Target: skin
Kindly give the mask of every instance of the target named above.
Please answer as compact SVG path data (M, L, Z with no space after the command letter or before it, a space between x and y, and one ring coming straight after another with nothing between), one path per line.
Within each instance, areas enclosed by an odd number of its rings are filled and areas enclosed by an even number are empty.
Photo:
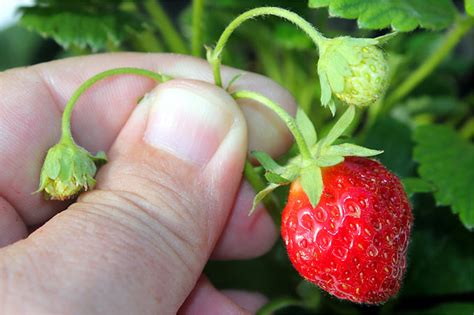
M218 291L201 273L208 259L244 259L259 256L271 247L276 237L276 229L263 208L251 217L246 216L254 194L241 175L248 148L268 151L275 157L289 148L291 138L283 124L271 112L252 102L235 103L225 91L214 86L210 69L205 61L185 56L162 54L120 53L66 59L0 73L0 204L0 314L212 314L245 314L254 312L266 301L262 295L243 291ZM165 83L154 89L150 98L137 106L135 102L156 85L151 80L135 76L110 77L81 96L73 114L72 127L77 143L94 153L98 150L108 151L109 163L98 171L96 189L83 195L75 202L44 201L41 195L30 193L36 190L42 161L48 148L58 140L60 132L60 116L67 99L84 80L103 70L124 66L139 67L162 72L179 79ZM190 96L183 106L193 106L194 99L204 106L218 105L224 108L222 116L212 116L212 121L230 121L227 132L220 141L206 137L205 126L193 131L203 135L202 147L215 147L204 163L185 158L172 150L156 145L147 133L152 124L151 113L156 106L173 106L176 93ZM294 114L295 104L289 93L270 80L256 74L246 73L232 88L254 90L272 98ZM224 83L228 81L241 70L223 68Z

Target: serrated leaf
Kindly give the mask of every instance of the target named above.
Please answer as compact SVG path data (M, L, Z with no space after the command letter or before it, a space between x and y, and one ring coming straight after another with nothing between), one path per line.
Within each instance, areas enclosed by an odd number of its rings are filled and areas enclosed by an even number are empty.
M270 183L282 185L284 184L288 184L290 181L287 179L276 173L272 172L266 172L264 176Z
M345 144L335 145L331 146L324 151L327 155L347 156L351 156L368 157L378 155L384 152L380 150L375 150L367 148L357 145L349 143L343 143Z
M353 120L355 115L355 110L354 106L349 106L348 108L335 124L331 129L323 141L324 141L324 145L327 146L331 145L334 141L340 137L349 126Z
M259 203L269 194L274 190L280 186L282 185L271 183L264 189L258 192L255 197L253 201L253 205L248 214L249 216L252 215L256 208Z
M463 224L469 229L474 229L474 195L473 191L474 175L474 145L461 138L455 131L448 127L436 125L427 125L416 128L414 135L414 139L417 144L414 150L414 158L419 164L418 172L423 179L433 183L438 188L434 194L438 205L447 205L451 206L453 213L458 214Z
M316 207L319 202L323 189L323 182L321 170L316 164L312 164L302 169L300 177L300 182L304 191L308 197L310 202L313 207Z
M465 0L465 9L467 14L471 16L474 16L474 0Z
M44 37L51 37L62 46L67 48L73 45L82 48L90 47L94 51L105 49L110 44L118 46L123 39L127 36L128 28L137 30L141 29L140 23L131 15L124 12L116 11L110 12L98 10L92 12L84 6L64 7L59 6L55 7L24 7L19 10L22 14L20 24L30 30L35 31Z
M420 178L412 177L408 177L410 178L404 178L401 180L404 187L405 191L409 197L410 197L416 193L428 193L432 192L436 189L434 185Z
M313 124L309 118L304 111L304 110L299 107L298 108L296 115L296 123L298 128L302 134L304 139L306 143L309 147L313 146L316 143L317 139L317 134Z
M261 151L253 151L252 154L263 167L265 170L274 172L278 172L282 168L277 162L272 159L272 157L265 152Z
M419 27L429 29L443 29L449 27L454 21L456 14L456 10L451 0L399 0L395 1L377 0L309 0L309 6L314 8L329 7L329 15L349 19L358 19L358 24L360 28L377 29L391 27L395 30L403 32L407 32Z

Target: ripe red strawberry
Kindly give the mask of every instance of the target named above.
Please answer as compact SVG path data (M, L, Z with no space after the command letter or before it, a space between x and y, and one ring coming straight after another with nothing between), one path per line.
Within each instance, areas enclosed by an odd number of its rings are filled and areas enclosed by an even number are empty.
M292 184L287 204L283 212L282 225L282 236L286 245L289 257L297 271L306 279L338 297L360 303L382 303L398 292L406 267L406 254L413 217L406 195L398 178L377 161L358 157L347 157L343 162L331 167L322 169L324 188L321 198L317 206L313 209L298 180Z

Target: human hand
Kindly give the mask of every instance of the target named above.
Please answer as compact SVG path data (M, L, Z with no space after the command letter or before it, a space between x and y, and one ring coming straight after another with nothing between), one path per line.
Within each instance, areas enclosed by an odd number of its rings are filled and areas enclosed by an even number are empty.
M275 156L285 151L291 143L291 138L284 125L272 112L250 101L236 103L222 90L211 84L213 74L205 61L178 55L125 53L99 55L67 59L0 73L0 248L0 274L0 314L174 314L237 314L255 311L264 301L262 296L242 291L219 292L200 274L208 259L243 259L261 255L270 248L276 238L276 230L266 211L259 211L251 217L246 216L254 195L249 185L241 181L242 170L248 147L266 151ZM109 163L98 171L96 190L82 194L75 203L45 201L39 194L30 194L37 188L40 169L47 149L58 141L60 130L60 114L69 96L84 80L101 71L124 66L145 68L182 78L159 85L138 107L135 102L154 86L151 80L134 76L112 77L92 88L78 102L72 120L73 135L79 144L92 152L108 150ZM272 98L294 113L295 107L292 97L269 79L249 73L235 83L234 89L254 90ZM227 82L240 71L224 67L224 78ZM29 236L28 231L40 226Z

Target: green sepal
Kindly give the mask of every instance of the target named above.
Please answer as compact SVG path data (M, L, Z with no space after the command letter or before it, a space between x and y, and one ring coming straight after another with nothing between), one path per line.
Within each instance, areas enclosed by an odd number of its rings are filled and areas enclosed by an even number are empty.
M216 55L213 48L207 45L204 46L206 53L206 58L209 63L215 59L216 57Z
M331 146L324 150L324 153L330 156L335 155L343 157L347 156L351 156L368 157L378 155L384 152L381 150L376 150L370 149L357 145L349 143L342 144L336 145Z
M296 124L298 128L302 134L307 146L313 146L317 141L317 134L313 124L309 118L304 111L304 110L299 107L298 107L296 115Z
M374 38L377 42L377 44L381 45L384 44L399 34L398 32L392 32L387 34Z
M259 203L268 195L274 190L280 186L282 185L278 184L271 183L265 188L257 193L253 201L252 207L249 212L248 214L249 216L252 215L256 208Z
M87 150L77 145L72 141L62 141L49 149L42 167L39 188L36 192L43 191L46 199L60 200L64 200L73 198L83 191L92 190L96 183L94 177L99 166L105 163L107 160L104 153L100 152L95 156L91 155Z
M323 68L318 66L318 75L320 80L321 90L321 103L323 107L327 107L329 104L332 95L331 88L328 81L327 76Z
M104 151L99 151L95 156L91 156L97 168L101 167L99 166L105 165L108 161L108 159Z
M250 155L254 156L266 171L270 171L272 172L281 174L280 172L283 168L277 162L272 159L272 157L265 152L261 151L252 151Z
M229 92L232 87L233 84L235 84L235 82L239 80L244 74L242 71L241 73L239 73L233 76L232 78L229 82L225 90L228 92Z
M321 170L315 163L311 163L311 164L305 167L301 170L300 177L300 182L304 191L308 197L312 207L316 207L318 204L322 194L323 188L323 182Z
M354 118L355 114L355 110L354 106L349 106L348 108L335 124L324 139L324 146L328 146L330 145L337 139L342 135L352 122Z
M344 161L344 157L343 156L333 155L322 155L316 159L315 163L320 167L328 167L336 165Z
M289 182L291 181L278 174L270 171L267 171L264 175L268 182L281 185L287 184L291 183Z

